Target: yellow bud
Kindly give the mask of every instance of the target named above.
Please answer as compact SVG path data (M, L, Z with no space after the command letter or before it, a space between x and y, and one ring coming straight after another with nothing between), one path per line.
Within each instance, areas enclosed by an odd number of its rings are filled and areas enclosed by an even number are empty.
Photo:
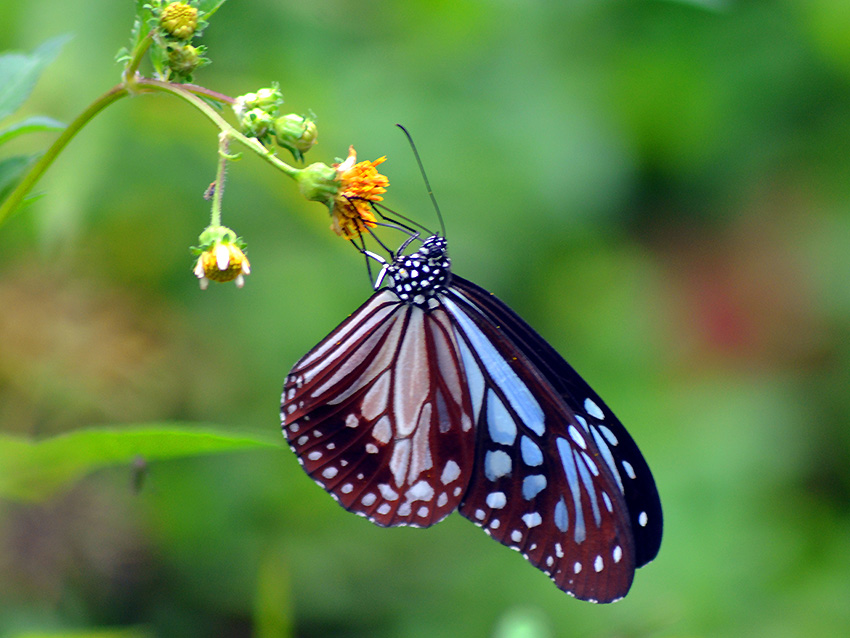
M188 40L193 36L198 23L198 9L182 2L173 2L164 8L160 17L160 23L164 30L170 35L181 40Z

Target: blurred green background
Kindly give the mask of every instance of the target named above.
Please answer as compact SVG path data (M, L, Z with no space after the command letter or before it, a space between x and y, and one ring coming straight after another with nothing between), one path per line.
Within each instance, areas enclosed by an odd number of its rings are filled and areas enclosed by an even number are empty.
M445 216L455 270L498 294L543 334L605 398L638 442L655 474L665 511L665 537L657 561L638 571L631 594L616 605L596 606L573 600L523 560L456 514L432 529L380 529L342 510L303 473L281 437L277 448L149 463L141 490L133 490L133 465L103 469L43 502L0 501L0 635L7 636L675 636L824 636L850 633L850 14L846 0L376 2L229 0L202 38L213 61L196 82L233 96L279 81L292 112L316 112L321 136L308 161L332 161L354 143L362 160L387 155L388 205L433 227L437 224L406 141L393 125L402 121L413 133ZM46 195L0 229L0 430L37 439L91 425L198 420L277 440L279 390L290 366L370 295L361 259L329 230L326 209L301 200L291 182L252 155L231 165L223 220L247 240L253 272L241 291L229 285L199 291L188 250L209 219L201 194L215 176L215 129L185 104L158 94L115 103L82 132L36 189ZM67 122L120 78L114 52L128 41L132 2L35 0L0 4L0 49L31 50L52 35L74 34L19 115L42 113Z

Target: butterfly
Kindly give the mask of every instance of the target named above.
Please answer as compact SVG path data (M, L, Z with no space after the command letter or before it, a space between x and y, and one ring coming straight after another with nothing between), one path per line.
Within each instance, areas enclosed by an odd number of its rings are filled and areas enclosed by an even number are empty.
M384 265L375 287L388 282L294 366L284 382L281 406L282 429L305 472L344 507L380 526L431 526L456 510L502 544L518 551L566 592L582 600L605 603L617 601L628 593L636 570L656 557L662 537L662 510L654 479L635 442L604 402L573 369L539 334L493 294L452 272L445 237L432 234L414 253L402 254L413 237L389 261L380 258Z

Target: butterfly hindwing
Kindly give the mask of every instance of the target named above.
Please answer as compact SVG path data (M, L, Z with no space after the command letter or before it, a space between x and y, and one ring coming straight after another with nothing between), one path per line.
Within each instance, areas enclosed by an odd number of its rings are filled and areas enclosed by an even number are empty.
M442 310L426 314L422 309L399 302L394 293L386 290L375 295L293 367L285 382L282 406L283 430L307 473L345 507L381 525L431 526L456 509L472 472L474 433L469 400L448 317Z

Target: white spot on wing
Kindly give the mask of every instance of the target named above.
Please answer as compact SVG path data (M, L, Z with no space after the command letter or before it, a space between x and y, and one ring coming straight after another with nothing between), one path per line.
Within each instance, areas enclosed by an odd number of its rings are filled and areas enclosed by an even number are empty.
M486 502L488 506L493 509L500 509L505 506L507 501L506 496L504 492L494 492L489 494L486 498Z
M618 444L618 440L614 434L607 426L603 425L597 425L599 430L611 446L615 446Z
M389 484L385 484L381 483L383 484L378 484L378 488L383 498L390 501L394 501L398 499L398 493L391 488Z
M645 527L648 522L648 517L645 511L641 511L639 515L638 520L639 524L641 527Z
M543 455L541 450L528 436L522 436L520 440L520 449L523 462L530 467L535 467L541 465L543 462Z
M532 475L524 477L522 488L522 495L525 500L530 500L536 496L546 487L547 483L546 477L543 475Z
M568 529L568 511L563 497L561 497L555 507L554 512L554 521L556 526L560 531L565 533Z
M388 443L392 437L392 432L390 420L387 416L382 416L375 425L372 430L372 435L374 439L383 444Z
M461 473L459 465L453 460L448 460L441 475L441 481L445 486L457 479Z
M507 445L513 445L517 434L516 424L508 411L492 390L489 390L487 397L487 418L488 430L491 438L494 442Z
M584 408L587 413L595 418L600 420L604 419L604 414L597 404L591 399L587 398L584 402Z
M535 512L531 512L533 513L528 513L522 516L522 519L528 528L532 528L541 524L542 523L542 519L539 513Z
M405 492L405 496L408 500L413 501L419 500L426 501L432 500L434 495L434 491L430 484L423 480L420 480Z
M583 437L576 428L572 424L568 428L568 432L571 438L577 445L583 449L586 449L586 443Z
M603 570L604 565L602 557L603 556L597 555L594 561L594 569L597 573Z
M510 474L512 470L512 464L510 456L502 450L486 451L484 462L484 467L485 475L489 480L494 481L498 478Z

